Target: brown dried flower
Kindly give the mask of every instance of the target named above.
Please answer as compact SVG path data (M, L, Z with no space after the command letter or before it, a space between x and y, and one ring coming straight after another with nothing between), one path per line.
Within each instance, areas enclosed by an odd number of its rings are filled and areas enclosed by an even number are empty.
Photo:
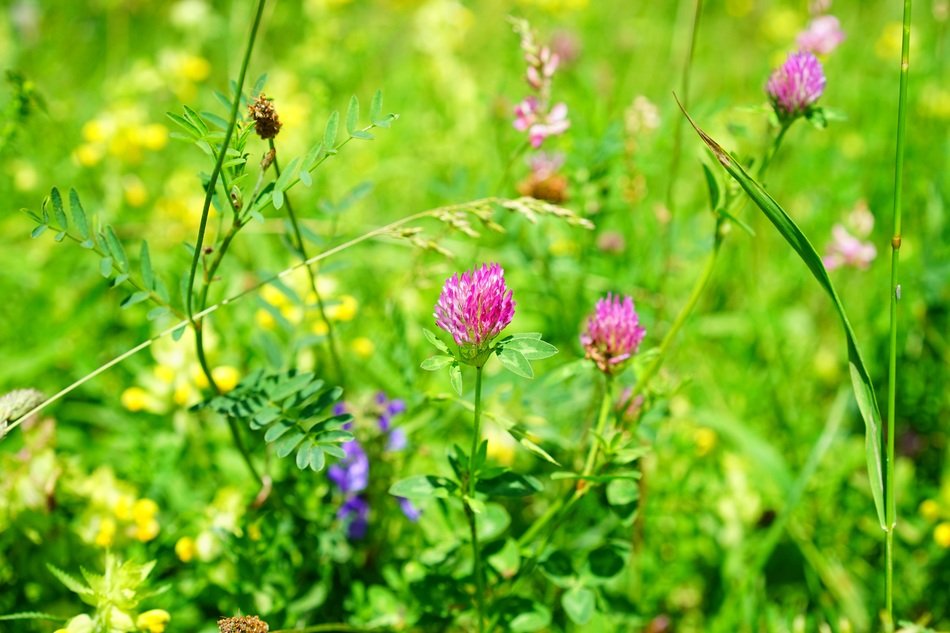
M254 121L256 132L260 138L266 140L276 137L282 126L277 113L271 101L267 99L263 93L254 102L248 106L249 114L250 118Z
M223 617L218 620L218 624L220 633L268 633L269 627L267 623L262 620L257 616L237 616L226 618Z

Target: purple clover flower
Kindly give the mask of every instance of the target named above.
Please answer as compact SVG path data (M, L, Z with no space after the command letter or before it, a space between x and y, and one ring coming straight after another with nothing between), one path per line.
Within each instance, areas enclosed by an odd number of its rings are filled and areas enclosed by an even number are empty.
M328 470L328 476L343 494L355 494L367 488L369 475L369 463L367 455L357 440L343 443L342 447L346 455L341 461L331 466Z
M826 81L821 63L812 53L805 50L789 54L784 64L773 72L767 82L766 89L774 108L782 122L789 122L802 115L820 98L826 85Z
M510 323L514 315L515 303L512 299L512 292L505 283L504 272L499 264L492 263L458 275L454 275L445 282L434 313L437 325L451 335L459 346L471 346L480 351Z
M646 333L645 329L639 324L639 318L632 299L628 296L622 297L609 294L597 302L594 313L588 318L587 328L580 338L585 350L586 358L593 360L599 369L608 374L614 373L624 361L628 360L637 350Z
M796 42L800 48L811 52L817 55L827 55L834 51L846 37L841 29L839 20L833 15L821 15L813 19L804 31L797 36Z

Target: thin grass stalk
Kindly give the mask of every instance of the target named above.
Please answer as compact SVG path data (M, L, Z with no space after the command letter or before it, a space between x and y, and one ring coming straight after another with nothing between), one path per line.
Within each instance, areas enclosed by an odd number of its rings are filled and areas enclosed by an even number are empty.
M903 11L903 21L896 150L894 175L893 222L890 286L890 317L886 455L885 466L885 591L887 626L889 630L893 628L894 619L893 608L893 535L897 518L894 479L896 408L898 301L900 293L899 276L899 253L902 237L901 229L902 213L903 172L904 161L911 16L912 0L904 0Z
M661 284L670 271L669 259L672 251L673 241L673 224L676 217L676 209L675 188L679 178L682 152L683 122L682 117L677 117L674 125L673 144L668 172L668 178L665 196L665 207L669 214L669 222L666 228L663 244L663 263ZM691 72L698 35L703 5L703 0L695 0L695 4L688 46L685 57L680 84L680 91L684 103L689 103Z

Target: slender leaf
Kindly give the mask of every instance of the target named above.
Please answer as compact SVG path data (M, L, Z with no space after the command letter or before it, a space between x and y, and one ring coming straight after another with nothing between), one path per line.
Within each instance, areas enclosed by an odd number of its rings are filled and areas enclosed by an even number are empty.
M515 338L510 341L504 343L504 349L511 349L519 352L528 360L537 360L547 358L559 353L556 347L540 339L528 338Z
M428 341L434 346L442 352L446 354L450 354L451 353L449 349L446 344L437 337L434 333L427 329L423 328L423 334Z
M153 270L151 264L148 246L147 242L144 239L142 242L140 256L140 267L143 280L146 288L150 290L154 288L155 284L155 279Z
M346 116L346 129L349 135L353 135L356 129L359 118L359 102L357 96L353 95L349 103Z
M105 240L110 253L115 260L121 271L125 272L129 270L129 262L125 250L111 225L106 226Z
M871 490L880 524L886 531L890 526L886 526L884 510L884 483L882 467L881 428L881 415L870 376L859 350L853 330L841 301L824 266L821 258L802 231L785 211L760 184L747 174L740 164L714 140L698 127L687 112L682 110L697 133L727 172L735 179L799 256L832 301L839 315L847 343L849 364L853 391L865 425L866 456Z
M54 214L58 227L63 230L68 229L68 220L64 209L61 195L58 189L55 186L51 191L50 195L53 207Z
M74 224L80 236L84 240L88 240L91 235L86 215L80 201L78 194L75 189L70 189L70 208Z
M335 147L339 123L339 112L334 111L330 116L326 124L323 145L329 149Z

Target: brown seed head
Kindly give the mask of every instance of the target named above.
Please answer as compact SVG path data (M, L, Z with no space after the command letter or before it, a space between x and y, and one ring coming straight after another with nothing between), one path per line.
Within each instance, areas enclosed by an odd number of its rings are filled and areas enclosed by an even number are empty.
M254 102L248 106L249 115L255 124L255 130L259 137L265 140L273 138L277 135L282 126L277 113L272 102L267 99L262 93Z
M222 617L218 620L218 624L220 633L268 633L269 629L268 624L256 616L236 616L227 618Z

